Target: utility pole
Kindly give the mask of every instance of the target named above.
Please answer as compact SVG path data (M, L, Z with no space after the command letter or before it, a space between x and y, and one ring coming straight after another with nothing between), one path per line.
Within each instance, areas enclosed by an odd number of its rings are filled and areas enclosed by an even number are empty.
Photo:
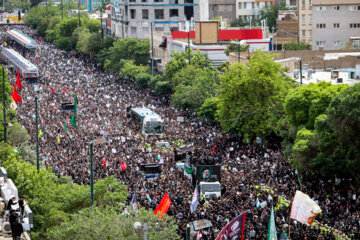
M4 124L4 139L6 143L7 141L7 135L6 124L7 126L6 119L6 104L5 87L5 75L4 64L2 67L2 78L3 82L2 80L3 88L3 108ZM2 0L4 1L6 0Z
M90 177L91 193L91 206L93 206L94 200L94 192L93 175L93 144L91 141L90 146Z
M302 85L302 60L301 57L299 62L300 64L300 85Z
M48 0L46 2L46 13L48 10Z
M186 240L190 240L190 228L189 224L187 224L186 231Z
M101 25L101 48L103 45L104 38L103 27L103 12L102 14L103 10L103 2L102 0L100 11Z
M61 0L61 14L63 20L63 0Z
M81 26L81 22L80 13L80 1L82 0L78 0L78 14L79 26Z
M188 36L188 51L189 51L188 56L189 66L190 64L191 57L190 50L191 50L190 47L190 29L189 27Z
M238 62L240 62L240 41L238 44Z
M124 13L123 11L122 18L122 38L124 38Z
M35 96L35 108L36 118L35 116L36 124L36 150L37 164L37 168L38 174L40 169L39 158L39 147L38 130L38 113L37 100L37 96Z
M154 76L154 53L153 38L153 22L151 22L151 41L152 49L151 64L152 76Z

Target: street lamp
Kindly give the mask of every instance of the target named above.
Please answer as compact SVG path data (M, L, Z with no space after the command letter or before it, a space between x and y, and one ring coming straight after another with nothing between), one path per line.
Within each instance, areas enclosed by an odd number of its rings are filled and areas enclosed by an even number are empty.
M144 223L143 225L139 222L135 222L134 225L133 224L135 230L140 230L142 227L144 231L144 240L145 240L149 239L147 237L148 231L148 227L147 223Z

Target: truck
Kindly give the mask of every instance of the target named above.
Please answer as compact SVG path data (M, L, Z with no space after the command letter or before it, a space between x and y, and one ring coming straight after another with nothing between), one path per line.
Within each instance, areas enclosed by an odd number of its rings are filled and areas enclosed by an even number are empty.
M201 181L199 184L199 188L200 194L205 196L206 198L210 198L211 196L215 196L218 198L222 197L221 196L221 185L219 181L213 182L207 182Z
M147 108L131 108L130 114L131 116L131 120L135 122L138 128L146 138L147 136L151 135L157 135L161 136L163 132L163 128L164 122L162 118L157 114L151 110Z

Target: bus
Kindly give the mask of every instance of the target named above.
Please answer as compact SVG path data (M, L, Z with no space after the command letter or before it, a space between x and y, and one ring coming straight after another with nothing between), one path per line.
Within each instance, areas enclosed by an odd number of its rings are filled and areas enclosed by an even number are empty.
M144 136L153 135L162 135L163 131L163 119L157 114L151 110L147 108L131 108L130 114L131 118L136 124L138 128L142 133Z
M36 83L39 77L39 69L34 65L18 53L12 49L8 48L6 48L2 46L1 49L1 55L4 61L5 61L10 65L11 65L15 68L19 69L20 74L24 79L29 81L29 83Z
M21 31L17 29L12 29L8 31L7 30L7 34L10 39L14 40L24 47L28 49L33 49L37 47L38 45L36 41L25 34Z

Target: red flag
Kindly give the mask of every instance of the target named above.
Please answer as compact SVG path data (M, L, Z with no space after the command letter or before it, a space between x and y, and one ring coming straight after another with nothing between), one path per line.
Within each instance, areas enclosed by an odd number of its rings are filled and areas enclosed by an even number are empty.
M106 163L103 157L102 161L102 165L105 166L106 166Z
M40 38L38 41L38 44L42 43L41 42Z
M16 85L18 89L21 89L21 83L19 71L17 68L17 78Z
M51 86L51 92L54 93L54 90Z
M36 61L37 65L39 62L39 60L37 58Z
M63 91L65 94L66 92L66 88L64 86Z
M212 154L215 154L216 144L215 142L212 152Z
M125 171L127 167L125 162L124 161L121 163L121 167L122 171Z
M165 193L165 194L157 208L156 208L154 213L155 215L160 214L159 217L161 219L162 219L164 214L166 214L172 202L171 201L167 193Z
M22 100L20 96L16 90L16 88L14 84L13 86L13 93L11 95L15 102L17 103L18 102L22 102Z

